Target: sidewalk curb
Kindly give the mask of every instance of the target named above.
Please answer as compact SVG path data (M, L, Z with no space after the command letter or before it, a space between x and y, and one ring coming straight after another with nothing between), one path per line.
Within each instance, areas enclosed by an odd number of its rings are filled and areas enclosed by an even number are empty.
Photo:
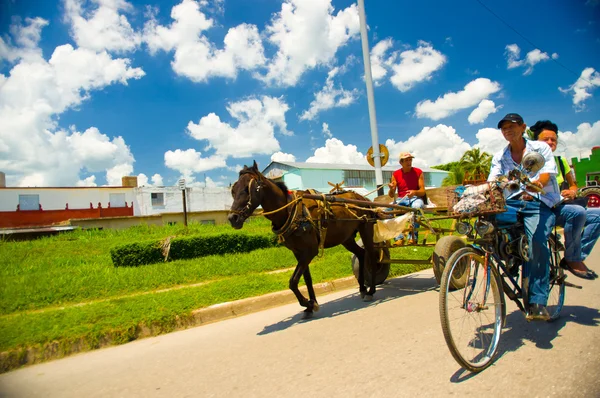
M292 291L288 290L213 305L205 308L193 310L190 317L183 319L178 317L172 328L167 330L145 325L138 325L129 337L130 341L117 341L109 334L100 337L95 345L90 347L90 343L82 339L74 342L58 341L49 342L41 346L21 348L0 352L0 374L25 366L36 364L102 348L112 347L132 341L191 328L257 312L298 301ZM337 291L359 286L354 276L350 276L314 285L315 295L323 296ZM301 286L300 290L306 295L306 286Z

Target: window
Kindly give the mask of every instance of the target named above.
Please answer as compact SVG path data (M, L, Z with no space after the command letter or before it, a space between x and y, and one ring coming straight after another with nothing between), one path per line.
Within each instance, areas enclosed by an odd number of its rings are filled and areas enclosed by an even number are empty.
M151 200L152 206L164 206L164 193L151 193Z
M113 208L126 207L125 194L126 193L110 193L109 196L110 207Z
M375 174L375 170L344 170L344 186L351 187L357 187L374 186L376 181ZM390 171L382 171L383 184L387 184L391 180L392 172Z
M35 194L36 195L30 194L28 195L19 195L19 209L22 210L40 210L39 199L39 195Z

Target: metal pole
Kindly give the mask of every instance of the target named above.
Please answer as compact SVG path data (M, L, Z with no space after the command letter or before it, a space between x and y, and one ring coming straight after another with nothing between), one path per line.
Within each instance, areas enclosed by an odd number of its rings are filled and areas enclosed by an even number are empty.
M360 28L365 74L365 79L367 91L368 106L370 119L370 124L373 152L373 157L375 168L376 183L378 188L378 195L380 196L384 194L383 185L383 179L381 167L381 155L379 149L378 133L376 119L376 114L372 78L367 30L366 19L364 7L364 0L358 0L358 7Z
M184 226L187 227L188 225L187 214L186 195L186 188L182 189L183 206L184 220Z

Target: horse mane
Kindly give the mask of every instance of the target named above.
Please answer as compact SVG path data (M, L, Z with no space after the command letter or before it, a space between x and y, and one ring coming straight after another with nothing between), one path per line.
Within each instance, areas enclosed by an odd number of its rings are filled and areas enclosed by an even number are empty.
M283 182L276 182L266 177L256 170L252 168L246 166L241 170L239 171L239 175L240 177L245 174L251 174L256 176L262 179L268 180L277 186L282 192L286 197L289 191L289 190L285 183Z

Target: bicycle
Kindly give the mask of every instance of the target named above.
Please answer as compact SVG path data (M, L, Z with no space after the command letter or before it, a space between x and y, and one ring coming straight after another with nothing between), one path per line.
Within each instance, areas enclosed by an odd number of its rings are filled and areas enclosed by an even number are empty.
M457 224L457 232L468 236L469 244L457 250L448 258L441 280L439 306L443 334L452 356L463 368L475 373L483 370L492 364L497 355L501 333L506 321L506 308L505 295L517 304L518 308L528 316L529 303L527 299L528 279L523 277L520 268L528 258L528 242L521 219L515 223L497 221L497 214L504 212L504 194L495 183L490 183L485 205L472 212L464 214ZM547 308L552 322L558 318L564 304L566 286L580 287L565 281L566 276L560 265L561 253L564 249L555 228L549 239L550 257L550 291ZM519 183L531 189L526 179L519 175Z

